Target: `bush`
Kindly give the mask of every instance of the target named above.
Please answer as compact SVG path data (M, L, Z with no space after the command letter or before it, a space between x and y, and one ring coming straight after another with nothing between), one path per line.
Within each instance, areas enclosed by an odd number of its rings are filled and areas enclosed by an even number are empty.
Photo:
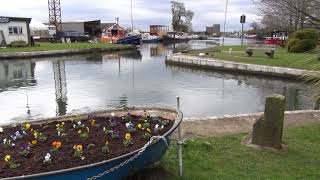
M316 48L317 44L317 41L316 41L312 39L302 39L304 40L300 40L294 41L295 44L291 46L289 46L289 52L302 53L313 49Z
M317 46L319 39L319 35L317 31L313 29L303 29L305 30L300 30L291 35L288 44L288 51L291 52L299 53L309 51L313 49Z
M25 41L21 40L17 40L19 41L15 41L11 42L11 47L26 47L28 45Z

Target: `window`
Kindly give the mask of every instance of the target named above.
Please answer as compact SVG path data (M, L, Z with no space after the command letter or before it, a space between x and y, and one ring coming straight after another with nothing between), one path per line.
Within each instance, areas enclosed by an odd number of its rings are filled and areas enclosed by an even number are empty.
M23 34L22 27L9 27L9 35L19 35Z

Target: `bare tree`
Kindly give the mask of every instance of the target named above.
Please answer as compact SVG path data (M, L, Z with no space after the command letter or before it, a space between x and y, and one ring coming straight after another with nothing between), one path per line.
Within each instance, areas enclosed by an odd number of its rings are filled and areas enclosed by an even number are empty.
M320 29L320 14L318 9L320 8L320 0L257 0L253 2L255 2L260 11L263 18L262 23L268 28L274 29L279 28L283 30L294 31L305 27L306 25L315 27Z
M177 32L182 31L187 32L192 30L192 22L191 24L194 15L193 11L189 10L186 10L184 3L173 1L171 1L172 22L172 24L173 30Z

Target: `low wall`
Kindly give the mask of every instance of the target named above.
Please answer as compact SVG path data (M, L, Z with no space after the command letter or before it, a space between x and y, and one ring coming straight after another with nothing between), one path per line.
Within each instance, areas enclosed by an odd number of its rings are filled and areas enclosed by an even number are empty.
M312 73L315 73L315 71L311 71L296 69L277 67L258 65L252 64L238 63L234 62L215 59L211 58L199 57L184 55L178 54L174 54L166 57L166 63L169 63L190 66L206 68L220 70L235 72L245 73L250 74L264 75L281 77L299 79L304 75Z
M10 52L0 53L0 60L3 59L14 59L33 58L41 57L58 56L68 55L79 54L92 53L107 52L114 51L125 50L136 49L136 47L134 46L129 46L125 47L115 47L95 48L75 49L56 50L44 51L23 52Z

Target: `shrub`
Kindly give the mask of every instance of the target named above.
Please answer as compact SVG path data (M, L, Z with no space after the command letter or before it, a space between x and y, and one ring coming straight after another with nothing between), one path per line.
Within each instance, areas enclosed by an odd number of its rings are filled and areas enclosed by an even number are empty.
M15 41L11 42L11 47L26 47L27 45L27 43L26 42L22 40L17 40L19 41Z
M312 39L302 39L304 40L300 40L294 41L295 44L291 46L289 46L289 52L302 53L313 49L316 48L317 44L317 41L316 41Z
M313 29L303 29L305 30L300 30L291 35L288 44L288 51L291 52L299 53L308 51L313 49L317 46L319 39L319 35L317 31Z

